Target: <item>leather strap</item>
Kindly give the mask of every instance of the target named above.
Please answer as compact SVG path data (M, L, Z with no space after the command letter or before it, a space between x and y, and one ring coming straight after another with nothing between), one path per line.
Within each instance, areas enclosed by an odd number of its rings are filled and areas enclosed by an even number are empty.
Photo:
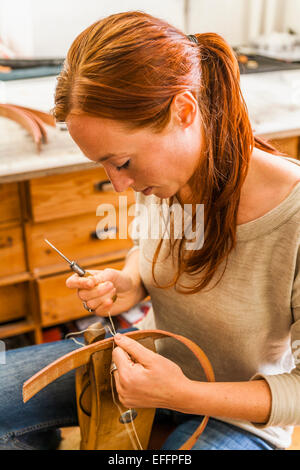
M40 119L46 124L53 127L56 127L56 125L54 117L52 115L39 110L18 105L11 105L10 103L10 106L13 106L22 110L29 112Z
M26 381L23 386L23 401L25 403L37 393L52 382L63 375L70 371L87 364L92 353L107 349L112 349L114 339L111 337L81 348L71 352L53 362ZM207 357L201 348L189 339L173 333L161 330L139 330L123 334L137 341L144 338L151 337L155 339L170 337L174 338L185 345L196 357L203 368L207 381L211 382L215 381L214 373L211 365ZM187 450L191 449L204 429L208 421L209 417L205 416L200 425L189 439L180 448L180 450Z
M33 138L34 142L35 142L38 153L40 152L42 136L40 129L36 121L31 119L26 112L13 106L2 104L0 104L0 115L7 118L19 123L22 127L26 129Z
M40 153L42 143L47 143L47 132L44 123L55 127L55 122L53 117L44 112L16 105L8 104L0 104L0 115L9 119L13 120L18 123L24 128L25 128L32 137L35 143L36 147L38 153Z
M18 107L19 110L28 116L31 121L36 123L39 128L40 132L40 137L41 143L47 143L48 141L47 136L47 132L44 124L42 119L41 118L30 111Z

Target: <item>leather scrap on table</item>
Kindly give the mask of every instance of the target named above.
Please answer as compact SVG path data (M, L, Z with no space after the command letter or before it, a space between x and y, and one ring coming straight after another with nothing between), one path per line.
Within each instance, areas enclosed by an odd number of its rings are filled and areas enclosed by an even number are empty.
M36 147L37 152L40 153L42 144L47 144L48 140L46 128L44 124L54 127L56 126L54 117L50 114L46 113L42 111L17 105L13 104L8 104L0 103L0 116L2 116L12 120L20 124L32 137Z

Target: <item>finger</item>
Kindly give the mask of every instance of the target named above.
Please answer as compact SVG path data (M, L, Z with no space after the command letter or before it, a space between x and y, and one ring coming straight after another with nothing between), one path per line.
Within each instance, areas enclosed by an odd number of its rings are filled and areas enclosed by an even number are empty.
M113 291L115 291L116 290L111 282L107 281L107 282L99 284L93 288L88 290L86 289L79 289L78 291L78 295L81 300L84 301L92 300L103 296L107 296L107 297L111 294L112 297L113 295Z
M154 360L156 359L157 355L152 351L146 348L136 341L129 337L123 334L117 334L114 336L114 340L118 346L128 353L131 357L139 363L146 367L151 365Z
M117 368L118 371L121 370L127 369L129 367L131 368L134 363L131 358L129 354L126 351L119 347L115 347L112 352L112 360L115 364Z
M81 277L77 274L73 274L73 275L66 279L66 286L69 288L86 289L90 289L96 286L97 285L97 281L94 277L94 276L85 277Z
M113 372L116 383L118 393L122 392L132 378L133 369L139 367L144 368L141 364L134 363L130 357L128 353L119 347L114 347L112 354L112 361L116 364L116 368Z
M122 374L123 377L124 367L124 363L125 365L125 374L126 376L128 364L125 362L130 360L130 359L127 353L120 348L117 347L113 349L112 354L112 362L116 365L116 369L113 370L112 375L115 381L116 389L119 396L119 400L121 401L120 399L120 395L122 391L122 386L120 378L120 372L121 370ZM126 357L125 355L127 355L127 359Z
M122 393L122 388L120 383L120 379L118 371L119 370L115 370L112 372L112 376L115 382L115 385L118 396L119 401L122 403L122 400L120 396Z
M116 398L122 406L126 409L132 408L136 405L134 403L130 403L128 400L128 397L126 400L126 394L125 394L119 379L119 375L117 370L113 374L113 378L115 383L116 393L117 391L117 396Z
M116 290L112 289L106 296L97 297L97 298L85 301L88 307L92 309L97 313L98 308L99 309L103 309L105 310L110 309L113 304L114 303L112 298L115 294Z
M86 270L87 273L91 274L91 276L80 276L76 273L69 277L66 281L67 287L72 288L85 288L87 289L110 280L111 275L109 273L105 273L106 270Z

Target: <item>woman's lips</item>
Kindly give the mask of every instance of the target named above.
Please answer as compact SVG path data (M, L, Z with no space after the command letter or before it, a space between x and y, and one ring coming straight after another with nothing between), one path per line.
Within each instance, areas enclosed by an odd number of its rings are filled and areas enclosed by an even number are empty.
M146 189L141 192L145 195L149 195L151 192L153 188L154 187L147 187Z

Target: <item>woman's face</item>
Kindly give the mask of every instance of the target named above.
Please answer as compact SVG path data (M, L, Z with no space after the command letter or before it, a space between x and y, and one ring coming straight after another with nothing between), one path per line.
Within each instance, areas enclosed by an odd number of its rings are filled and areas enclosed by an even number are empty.
M67 126L72 138L82 151L86 157L95 162L101 162L115 190L119 193L131 188L135 191L142 192L146 190L145 195L152 194L160 198L168 198L178 193L183 195L187 188L186 184L193 174L198 163L200 152L200 123L196 124L197 118L190 125L183 124L177 119L171 120L162 132L156 134L149 128L128 131L121 122L85 115L74 115L70 114L67 119Z

